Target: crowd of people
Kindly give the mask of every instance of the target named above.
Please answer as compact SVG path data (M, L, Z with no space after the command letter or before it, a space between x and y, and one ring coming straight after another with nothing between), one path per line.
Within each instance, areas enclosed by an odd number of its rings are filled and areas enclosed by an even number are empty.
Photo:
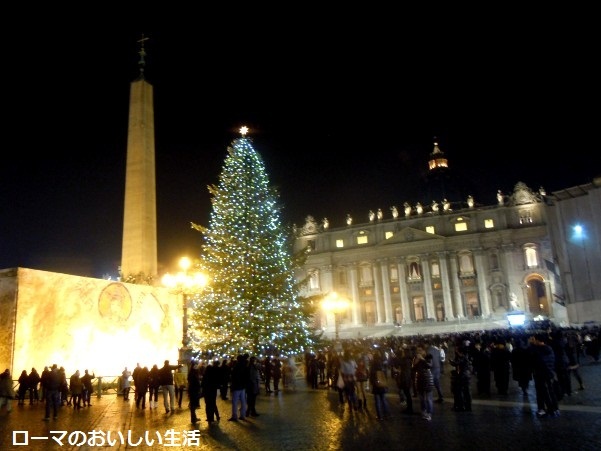
M519 386L524 397L528 397L528 387L532 381L536 395L538 417L556 417L560 415L559 403L563 398L586 388L578 369L583 358L599 362L599 329L562 328L547 325L543 328L531 329L506 329L427 336L397 336L344 340L338 344L338 352L334 351L334 342L325 356L327 387L338 391L340 406L348 405L354 411L366 409L365 388L366 382L372 394L377 419L385 419L390 415L386 399L380 394L395 389L407 415L415 412L413 398L418 398L421 417L431 421L435 403L442 403L444 399L441 384L441 375L447 366L453 400L452 409L457 412L472 411L472 379L476 378L474 386L480 396L496 395L507 396L511 379ZM307 382L313 389L318 366L314 363L322 357L311 355L306 357L308 371ZM383 389L379 387L374 373L382 369L390 376L392 383Z
M534 385L539 417L556 417L560 415L559 404L564 397L586 388L578 369L583 358L599 361L599 330L549 327L535 330L511 329L426 336L397 336L328 342L318 353L307 352L304 357L306 384L311 389L337 390L340 407L348 405L351 411L368 410L368 393L372 394L376 418L383 421L392 415L387 394L396 392L406 414L420 413L424 420L431 421L435 404L445 401L440 376L448 371L454 411L462 412L471 410L473 388L481 396L508 394L509 384L513 379L527 398L530 382ZM243 421L250 417L257 417L256 400L263 390L266 396L277 395L284 389L296 390L297 364L295 357L268 356L261 358L240 353L236 358L193 360L187 365L172 365L167 359L160 368L155 364L150 369L137 364L132 372L125 367L119 379L119 387L124 401L128 401L133 382L136 409L145 409L147 400L151 410L159 408L158 395L161 390L165 414L174 413L176 405L180 410L187 394L191 423L200 422L197 412L204 398L206 421L210 423L221 420L216 398L231 402L230 421ZM94 375L85 370L83 376L78 369L68 379L64 368L55 364L39 373L34 369L20 373L16 394L9 369L0 375L0 407L5 404L10 412L12 399L17 399L19 405L45 403L45 420L49 420L52 413L56 419L60 406L71 406L75 409L91 405Z
M2 375L0 383L0 406L6 403L8 413L12 410L12 400L16 398L18 405L24 405L28 398L30 406L41 402L45 403L45 415L44 420L49 420L51 412L57 419L59 407L67 405L79 410L83 406L91 406L91 394L93 390L93 380L96 376L85 370L83 377L78 369L68 379L64 368L55 364L50 367L46 366L40 375L34 367L29 373L24 369L17 380L18 387L15 393L10 372L7 368Z

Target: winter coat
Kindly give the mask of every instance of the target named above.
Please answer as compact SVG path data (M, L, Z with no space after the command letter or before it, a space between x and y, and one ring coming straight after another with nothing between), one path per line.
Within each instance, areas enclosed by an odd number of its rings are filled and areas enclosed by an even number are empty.
M416 389L418 393L431 392L434 387L434 380L433 375L431 371L432 363L432 356L429 354L425 356L425 359L416 359L413 368L415 376L415 383Z
M70 384L69 388L72 395L81 395L83 391L83 384L78 374L73 374L70 378Z
M12 378L8 369L5 372L0 375L0 397L3 397L11 399L15 399L15 392L13 388Z

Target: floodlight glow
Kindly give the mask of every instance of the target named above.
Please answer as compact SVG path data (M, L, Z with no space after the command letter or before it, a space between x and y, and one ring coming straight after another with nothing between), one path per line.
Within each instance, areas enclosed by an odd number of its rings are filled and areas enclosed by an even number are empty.
M509 321L510 326L523 326L525 322L526 318L525 314L523 313L515 313L513 314L508 314L507 317L508 323Z

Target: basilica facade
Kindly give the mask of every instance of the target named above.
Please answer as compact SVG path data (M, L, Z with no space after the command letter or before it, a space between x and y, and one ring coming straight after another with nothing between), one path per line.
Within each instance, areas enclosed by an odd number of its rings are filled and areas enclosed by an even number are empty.
M452 204L445 200L425 206L419 204L387 207L387 215L381 210L366 212L365 221L356 221L347 215L345 227L332 228L326 219L319 222L307 215L304 225L296 228L295 251L306 249L308 256L298 275L298 280L307 280L302 295L326 299L333 294L348 301L346 306L336 312L320 309L316 317L316 328L326 331L375 327L412 325L412 329L418 331L420 325L431 331L433 327L468 322L495 321L503 325L508 313L522 312L530 319L550 319L559 323L567 322L565 296L556 265L547 217L546 194L542 188L535 191L520 181L508 196L498 191L495 205L480 205L470 196Z

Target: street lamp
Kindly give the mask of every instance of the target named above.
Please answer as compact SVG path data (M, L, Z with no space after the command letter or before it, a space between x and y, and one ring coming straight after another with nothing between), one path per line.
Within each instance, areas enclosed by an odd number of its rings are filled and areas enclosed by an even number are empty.
M322 303L322 308L328 312L332 312L334 315L335 338L338 342L339 339L339 314L344 312L348 309L349 305L349 301L346 299L340 297L335 291L326 296Z
M162 277L162 284L166 287L171 289L174 293L182 295L183 317L182 326L182 347L179 351L179 363L182 364L190 360L190 353L188 331L188 318L189 296L201 292L208 283L208 277L204 273L196 271L194 272L188 272L193 262L187 257L182 257L179 262L180 271L175 275L167 273Z

